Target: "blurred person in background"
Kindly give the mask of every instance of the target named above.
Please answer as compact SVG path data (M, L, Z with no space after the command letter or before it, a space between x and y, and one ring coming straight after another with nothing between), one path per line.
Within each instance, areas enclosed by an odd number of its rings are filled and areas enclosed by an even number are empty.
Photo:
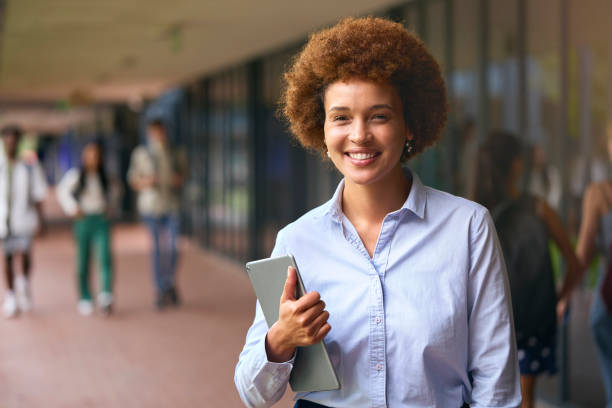
M589 185L584 195L582 207L582 221L580 227L577 248L577 255L582 265L585 270L597 252L602 253L607 261L603 267L598 279L591 308L591 327L597 347L606 395L606 408L612 408L612 179L609 178L603 181L594 182ZM612 161L612 119L608 124L606 129L608 157Z
M340 390L296 394L296 407L404 407L408 406L451 407L517 407L520 403L520 384L509 291L502 254L488 210L477 204L425 186L414 172L403 168L404 164L437 141L445 125L448 108L444 81L437 62L418 38L398 23L373 17L344 20L332 27L314 34L285 75L286 87L282 101L291 130L301 144L322 154L344 175L331 200L280 230L271 256L294 255L305 287L315 291L295 300L296 271L289 267L277 322L268 327L259 303L233 378L243 402L249 407L270 407L283 396L291 374L296 348L324 341L341 383Z
M111 251L111 232L109 216L111 191L110 182L104 167L102 147L99 143L87 143L82 152L81 161L81 167L68 170L57 185L56 191L58 200L65 213L74 219L73 230L77 248L77 275L79 298L77 309L80 314L86 316L91 315L94 311L94 307L90 287L90 257L93 248L99 261L100 283L97 299L97 305L102 313L107 316L111 314L113 302L113 269Z
M31 248L33 235L38 231L41 235L44 230L44 219L42 205L47 189L47 184L42 169L34 156L27 161L19 157L18 150L22 134L21 128L14 126L6 126L1 131L4 150L4 156L0 162L0 236L4 253L4 264L7 289L3 305L3 313L5 317L9 318L17 315L19 311L27 311L31 309L32 305L30 282L30 274L32 265ZM22 264L22 274L16 276L14 268L14 260L15 256L21 256Z
M534 145L531 151L530 157L532 161L532 166L530 170L530 176L528 189L531 194L544 200L557 211L559 211L561 202L561 193L562 189L560 173L557 168L549 164L545 150L539 145Z
M557 214L544 199L522 192L520 187L523 175L525 147L519 138L509 133L498 131L490 134L479 150L477 161L476 201L487 207L492 213L504 256L510 282L523 397L522 407L533 408L536 377L543 373L555 374L557 370L555 354L556 344L557 319L564 314L572 283L580 273L580 266L561 220ZM553 269L549 249L550 238L557 244L568 266L568 271L558 298L556 292Z
M152 269L156 292L155 306L160 310L170 305L175 306L179 305L180 299L176 284L176 272L178 261L179 214L181 190L185 182L187 174L187 162L185 152L177 147L171 145L165 123L160 119L153 119L147 125L147 143L138 147L133 151L128 172L128 180L132 188L138 192L138 210L149 230L152 238Z

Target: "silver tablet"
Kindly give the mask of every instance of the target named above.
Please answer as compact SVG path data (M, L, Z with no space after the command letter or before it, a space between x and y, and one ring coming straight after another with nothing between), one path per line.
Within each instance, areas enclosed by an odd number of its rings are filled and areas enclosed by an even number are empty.
M296 298L303 296L306 292L293 256L290 255L250 262L246 264L246 269L264 314L268 327L272 325L278 320L279 314L280 299L282 294L287 276L287 270L289 266L293 266L297 272ZM295 361L289 382L293 392L309 392L340 389L340 384L323 341L307 347L298 347Z

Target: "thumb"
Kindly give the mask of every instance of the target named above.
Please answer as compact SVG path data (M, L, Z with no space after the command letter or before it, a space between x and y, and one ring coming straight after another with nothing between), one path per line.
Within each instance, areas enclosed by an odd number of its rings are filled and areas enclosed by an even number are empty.
M286 280L281 298L281 302L288 300L296 300L295 295L295 290L297 278L295 269L292 267L288 267L287 279Z

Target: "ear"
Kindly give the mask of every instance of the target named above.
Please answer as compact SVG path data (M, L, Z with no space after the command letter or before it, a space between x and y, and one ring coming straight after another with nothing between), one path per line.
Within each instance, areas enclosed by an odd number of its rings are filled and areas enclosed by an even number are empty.
M406 139L409 140L413 140L414 138L414 137L410 129L406 126L406 132L405 130Z

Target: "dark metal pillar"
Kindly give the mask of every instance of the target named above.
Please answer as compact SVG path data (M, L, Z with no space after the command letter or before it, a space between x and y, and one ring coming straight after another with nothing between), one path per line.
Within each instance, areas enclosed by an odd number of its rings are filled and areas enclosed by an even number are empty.
M488 81L489 51L489 19L489 0L479 0L478 15L478 95L477 134L479 142L482 142L486 137L489 130L489 103L488 96L489 92Z
M428 39L428 32L427 9L427 0L417 0L417 6L416 4L417 14L417 19L418 35L426 44Z
M454 90L453 77L455 69L454 62L454 51L455 47L454 40L454 0L444 0L444 49L445 69L444 73L446 80L447 96L450 106L445 134L448 148L447 150L446 171L445 178L448 184L446 186L452 193L457 193L456 177L455 176L459 168L459 157L460 145L459 134L457 130L457 122L454 108L452 105L454 101Z
M518 80L518 104L517 108L518 116L518 129L519 137L528 143L530 139L529 130L528 88L527 79L527 48L528 44L527 33L528 28L527 23L527 0L517 0L517 46ZM531 168L532 158L531 151L527 150L524 153L524 162L526 164L521 184L523 191L527 191L531 174Z
M210 79L208 78L202 82L201 97L201 109L198 113L198 126L201 130L201 142L203 151L201 167L203 170L203 194L201 200L201 210L204 215L203 226L204 230L201 237L203 245L210 248L211 242L211 234L210 229L211 225L210 218L210 173L211 169L210 162L210 152L209 154L210 145Z
M568 92L569 71L568 67L569 63L569 47L568 32L569 28L568 19L568 0L560 0L560 35L561 39L560 44L560 108L559 121L560 155L561 163L568 163L568 151L569 136L568 132L568 103L569 99ZM569 382L569 373L568 340L569 326L567 321L562 327L561 334L561 346L560 350L561 358L560 397L561 402L568 402L570 397ZM566 222L568 214L569 186L569 169L567 165L560 166L561 171L562 185L561 215Z
M518 122L519 135L526 140L529 139L528 130L528 122L527 67L527 0L517 0L517 47L518 69Z
M591 119L592 106L591 102L592 98L592 93L591 84L593 64L593 58L588 46L584 45L579 49L579 77L578 81L579 85L579 116L581 155L582 153L585 163L585 171L583 185L586 186L591 182L591 178L592 144L592 117Z
M248 116L249 126L248 130L249 146L249 166L250 170L249 187L249 229L248 258L254 260L262 256L263 250L261 235L263 229L265 193L264 185L265 181L265 165L266 156L264 128L262 109L263 91L262 87L263 79L263 64L261 60L255 60L248 64L247 82L248 86Z
M612 37L609 37L608 42L609 40L608 51L608 72L607 79L608 77L607 102L607 114L608 124L612 119Z

